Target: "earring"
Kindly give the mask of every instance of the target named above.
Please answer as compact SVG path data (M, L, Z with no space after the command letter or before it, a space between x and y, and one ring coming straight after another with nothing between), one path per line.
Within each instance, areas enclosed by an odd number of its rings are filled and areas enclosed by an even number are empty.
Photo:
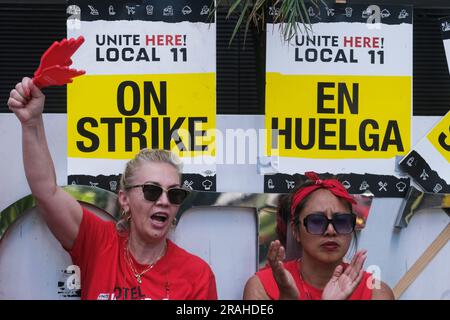
M177 218L175 217L172 221L172 227L176 227L177 223Z
M129 212L124 210L123 208L121 214L121 215L124 220L125 218L128 223L131 219L131 214L129 214Z

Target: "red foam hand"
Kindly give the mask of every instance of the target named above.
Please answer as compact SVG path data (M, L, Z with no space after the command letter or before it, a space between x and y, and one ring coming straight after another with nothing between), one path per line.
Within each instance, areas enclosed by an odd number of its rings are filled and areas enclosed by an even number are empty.
M33 82L41 89L48 86L55 85L63 85L72 82L72 78L86 73L81 70L72 69L68 68L72 63L71 57L84 42L84 37L81 36L76 39L72 38L68 40L64 39L60 42L54 42L45 52L41 58L40 64L34 75Z
M68 40L64 39L60 42L55 41L44 53L41 58L40 64L38 68L35 73L35 76L39 74L44 70L54 65L66 66L70 66L72 63L71 57L75 52L84 42L84 38L85 37L81 36L76 39L72 38Z
M64 85L68 83L73 83L73 78L85 74L85 70L80 70L72 69L66 66L55 65L48 68L44 70L37 76L33 77L33 83L40 88L43 88L54 85L59 86Z

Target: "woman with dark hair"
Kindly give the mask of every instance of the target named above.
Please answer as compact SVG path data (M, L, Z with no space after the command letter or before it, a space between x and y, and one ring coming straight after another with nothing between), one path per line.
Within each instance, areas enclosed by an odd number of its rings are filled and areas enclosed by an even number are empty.
M302 255L301 259L283 262L285 255L285 249L278 240L271 243L268 254L268 267L259 271L247 281L244 291L244 299L278 300L287 299L314 300L318 299L349 300L394 299L392 291L385 283L375 281L370 274L362 269L366 256L366 250L359 250L353 257L350 263L344 263L343 259L350 246L356 222L356 216L352 211L352 205L356 203L341 183L335 179L321 180L314 172L307 172L308 181L294 190L290 197L291 221L293 236L301 248Z

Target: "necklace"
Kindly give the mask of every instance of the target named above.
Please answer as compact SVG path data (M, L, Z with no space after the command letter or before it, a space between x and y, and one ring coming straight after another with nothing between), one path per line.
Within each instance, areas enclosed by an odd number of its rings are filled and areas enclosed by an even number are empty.
M134 263L130 255L129 250L129 243L128 238L125 245L125 251L126 259L135 277L137 282L142 285L142 276L147 272L152 269L157 262L164 256L167 244L168 243L165 243L160 253L154 261L150 264L148 264L144 270L140 272L137 272L136 267L135 269Z
M313 298L311 294L307 288L307 285L303 275L303 271L301 265L301 260L299 259L297 259L297 266L299 274L300 282L300 297L303 293L303 300L313 300Z

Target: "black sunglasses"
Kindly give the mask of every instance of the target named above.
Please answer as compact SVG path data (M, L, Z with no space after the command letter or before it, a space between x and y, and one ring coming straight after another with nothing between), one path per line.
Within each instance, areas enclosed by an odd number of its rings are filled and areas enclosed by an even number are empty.
M315 235L323 235L327 229L330 222L337 234L348 234L352 233L355 227L356 223L356 215L353 213L337 213L333 214L332 219L328 219L323 213L314 213L309 215L303 219L303 223L308 233Z
M141 187L144 195L144 198L149 201L155 201L159 199L163 192L166 192L170 203L176 205L180 205L186 198L190 192L185 189L177 187L165 189L160 186L153 184L144 184L140 185L136 185L128 186L125 189L127 190L132 188Z

